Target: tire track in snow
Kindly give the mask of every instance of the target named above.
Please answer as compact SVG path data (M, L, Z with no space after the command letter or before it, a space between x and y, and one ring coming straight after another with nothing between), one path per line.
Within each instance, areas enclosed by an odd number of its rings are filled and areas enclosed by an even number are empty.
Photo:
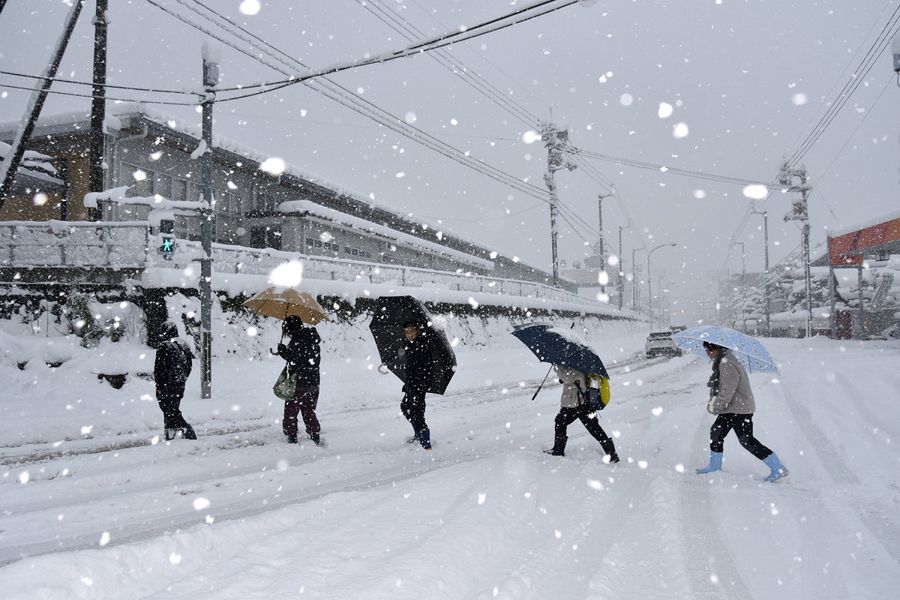
M676 496L682 531L680 538L683 545L682 554L692 593L691 597L730 600L752 600L754 597L745 583L722 536L718 519L711 498L710 485L705 476L695 475L700 482L684 482ZM694 436L694 445L700 446L708 442L708 424L699 420Z
M819 459L819 462L835 483L847 485L855 485L860 483L858 478L845 463L826 434L815 424L813 415L802 402L798 402L789 385L785 383L782 388L785 402L794 419L794 422L808 441Z

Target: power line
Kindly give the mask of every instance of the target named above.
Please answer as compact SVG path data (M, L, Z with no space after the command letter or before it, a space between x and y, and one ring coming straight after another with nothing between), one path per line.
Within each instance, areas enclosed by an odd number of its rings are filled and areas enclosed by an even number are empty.
M217 89L218 92L236 91L263 87L276 86L265 91L269 92L284 86L294 85L312 79L374 64L379 64L439 49L459 42L466 41L544 16L576 4L579 0L564 0L562 4L545 9L541 12L504 23L497 24L498 22L539 9L558 0L542 0L535 4L524 7L513 12L467 28L448 33L420 42L399 50L391 51L348 63L342 63L303 75L291 74L288 79L269 82L262 82ZM159 6L154 0L147 0L152 4Z
M548 195L546 191L492 166L472 158L469 154L458 149L414 126L365 99L360 98L345 88L326 77L305 84L315 91L374 121L455 161L532 197L548 202ZM280 67L267 62L252 52L239 48L229 41L179 14L163 7L154 0L147 1L183 23L208 35L237 51L279 72L287 74L286 68L294 68L296 64L303 68L308 68L305 64L245 29L198 0L194 1L233 29L194 8L188 8L230 35L234 36L284 67ZM240 36L234 29L240 30L249 37ZM183 6L185 0L178 0Z
M509 81L521 90L548 109L551 110L550 104L544 99L535 94L534 91L519 82L493 61L483 54L477 54L479 59L485 62ZM430 11L425 8L416 0L412 0L412 4L414 5L436 23L443 27L447 26L434 16ZM510 94L513 92L510 89Z
M821 182L844 151L849 143L855 136L857 132L871 114L874 108L878 103L893 80L894 75L890 75L887 79L879 94L866 112L862 119L858 123L828 165L822 172L816 180Z
M28 74L3 70L0 70L0 74L16 77L78 85L93 87L95 86L110 89L116 89L121 90L182 95L201 96L201 93L182 90L176 90L109 84L96 84L90 82L54 77L48 77L41 75Z
M439 50L427 55L437 62L479 93L527 125L535 126L539 123L540 119L525 108L507 97L499 90L475 71L454 58L446 50ZM425 34L404 18L385 6L377 0L355 0L360 5L381 21L408 39L412 40Z
M97 95L56 90L47 90L47 93L56 95L85 98L97 98L120 102L178 106L196 106L197 102L182 102L125 98L112 97L105 95ZM0 82L0 87L31 92L35 92L33 88L11 84Z
M570 145L568 149L574 153L586 157L642 169L712 181L746 186L751 185L762 185L768 188L771 184L755 180L746 179L690 170L642 161L584 150Z
M837 96L820 118L816 125L786 162L790 166L797 165L827 129L865 79L869 72L887 47L891 38L898 30L897 24L900 23L900 5L898 5L870 47Z

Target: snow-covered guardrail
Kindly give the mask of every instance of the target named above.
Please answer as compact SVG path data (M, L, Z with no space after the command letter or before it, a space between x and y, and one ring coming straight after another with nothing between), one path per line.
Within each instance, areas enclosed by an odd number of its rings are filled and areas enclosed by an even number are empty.
M198 241L176 240L174 252L167 257L157 251L162 238L149 234L148 222L138 221L123 222L9 221L0 223L0 267L30 267L183 270L203 255ZM395 285L401 287L448 290L457 292L484 293L561 302L595 312L619 314L614 308L542 283L499 278L460 269L454 272L305 255L266 248L260 249L213 243L213 269L215 273L266 275L279 265L291 260L300 260L303 265L304 277L308 279Z
M140 268L145 265L149 235L147 224L142 222L75 222L50 220L41 222L19 221L0 222L0 266L25 267L63 267L84 268L97 267L120 268Z

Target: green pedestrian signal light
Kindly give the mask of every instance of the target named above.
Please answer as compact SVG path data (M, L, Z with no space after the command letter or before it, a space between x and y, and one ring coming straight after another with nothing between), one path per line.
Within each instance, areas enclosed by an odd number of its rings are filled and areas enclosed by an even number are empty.
M160 252L165 255L171 255L174 251L175 242L174 238L164 237L162 244L159 248Z

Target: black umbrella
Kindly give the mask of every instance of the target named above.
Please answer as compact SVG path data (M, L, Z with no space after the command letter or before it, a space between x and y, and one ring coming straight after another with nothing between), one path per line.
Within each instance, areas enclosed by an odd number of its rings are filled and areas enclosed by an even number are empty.
M444 393L456 370L456 362L455 355L444 333L434 328L431 315L420 301L410 296L387 296L376 299L370 328L382 362L392 372L405 383L405 360L399 355L406 342L403 331L403 325L415 321L422 329L422 343L426 344L432 363L432 379L429 383L428 392L438 394Z

